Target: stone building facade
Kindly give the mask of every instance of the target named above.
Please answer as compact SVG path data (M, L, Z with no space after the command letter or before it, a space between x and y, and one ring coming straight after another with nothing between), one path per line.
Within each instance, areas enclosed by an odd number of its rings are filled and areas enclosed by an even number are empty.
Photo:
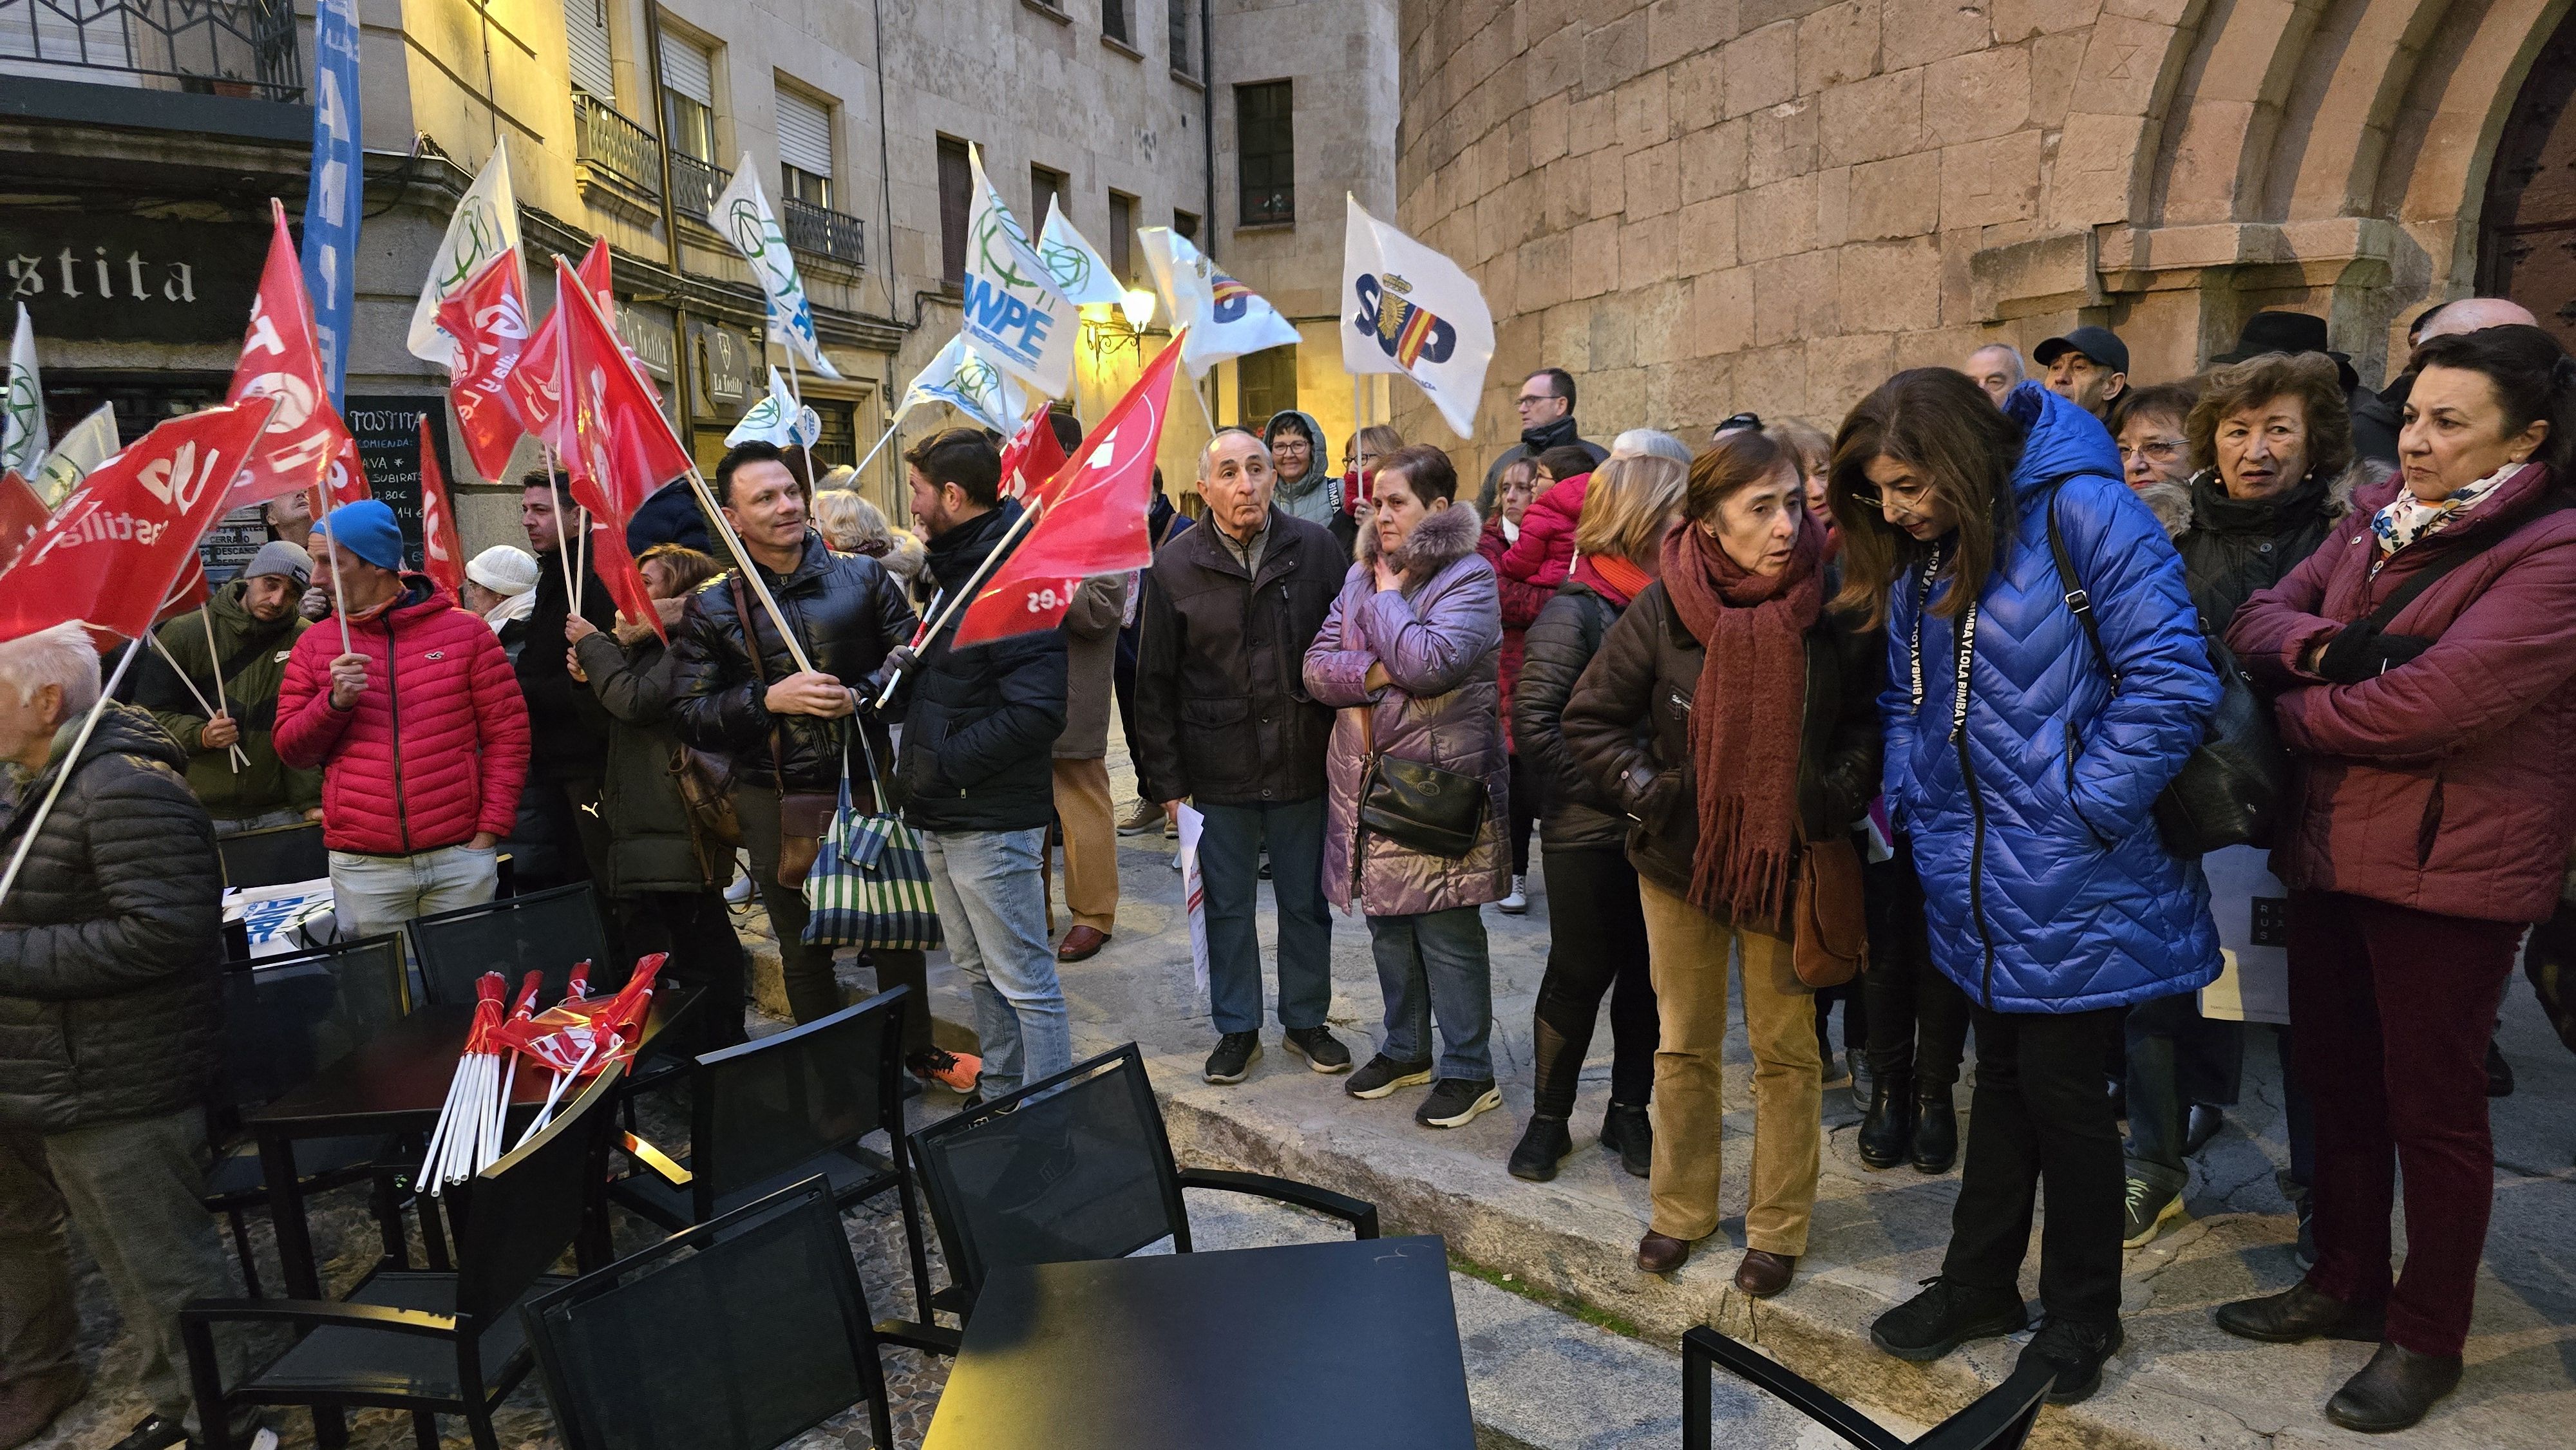
M2380 377L2408 319L2431 302L2479 291L2543 288L2533 264L2511 278L2512 255L2563 247L2576 211L2514 242L2490 218L2561 157L2568 45L2557 68L2535 64L2567 17L2567 0L1558 0L1404 0L1399 188L1403 225L1478 276L1496 317L1498 348L1474 448L1481 459L1512 440L1512 395L1527 368L1557 363L1582 378L1581 418L1592 436L1649 424L1693 437L1736 409L1801 416L1829 427L1870 387L1903 366L1955 364L1986 339L2029 345L2081 321L2111 325L2127 340L2140 381L2186 375L2264 307L2320 314L2368 381ZM1412 398L1398 408L1407 435L1437 436L1437 418ZM2534 160L2497 169L2499 136L2524 134ZM2568 298L2532 298L2546 316Z

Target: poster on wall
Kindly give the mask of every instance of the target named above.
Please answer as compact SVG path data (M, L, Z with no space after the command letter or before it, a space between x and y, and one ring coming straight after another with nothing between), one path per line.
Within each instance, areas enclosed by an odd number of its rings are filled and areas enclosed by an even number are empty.
M447 400L442 393L351 396L343 416L355 438L372 496L390 506L400 523L406 543L406 568L418 569L422 562L419 416L426 413L434 419L430 431L442 477L455 478L445 417Z
M266 504L249 504L233 510L223 516L200 543L199 552L209 583L219 585L236 578L270 537L265 518Z

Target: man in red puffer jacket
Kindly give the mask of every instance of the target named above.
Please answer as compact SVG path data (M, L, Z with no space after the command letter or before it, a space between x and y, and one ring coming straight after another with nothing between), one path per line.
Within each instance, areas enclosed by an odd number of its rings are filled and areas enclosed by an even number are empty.
M350 644L344 653L339 622L327 619L298 638L281 682L273 739L279 758L294 768L323 767L324 830L339 921L345 934L364 937L392 931L412 917L490 901L496 890L496 842L513 827L529 754L528 714L510 665L491 627L421 575L402 574L402 538L390 508L373 500L342 506L323 519L313 534L314 582L346 610Z

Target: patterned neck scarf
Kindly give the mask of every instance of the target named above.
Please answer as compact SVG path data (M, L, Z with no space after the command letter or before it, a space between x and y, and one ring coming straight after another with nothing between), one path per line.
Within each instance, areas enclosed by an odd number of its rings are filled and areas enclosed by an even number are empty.
M2525 465L2510 462L2496 472L2459 489L2439 502L2424 503L2402 487L2396 497L2376 512L2371 524L2382 563L2391 555L2449 526L2456 518L2468 512Z

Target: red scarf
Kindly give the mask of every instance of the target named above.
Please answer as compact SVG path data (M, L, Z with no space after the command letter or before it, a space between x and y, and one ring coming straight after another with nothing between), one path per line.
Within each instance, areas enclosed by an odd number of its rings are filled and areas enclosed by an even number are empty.
M1823 601L1821 529L1802 528L1786 567L1775 577L1748 573L1697 526L1685 526L1666 537L1661 574L1680 621L1705 647L1705 662L1695 687L1688 737L1696 775L1699 830L1689 898L1696 907L1744 925L1774 930L1788 915L1798 842L1796 802L1806 678L1805 633L1820 617Z
M1573 574L1616 605L1624 608L1653 581L1654 576L1644 568L1623 557L1612 555L1587 555L1579 556Z

